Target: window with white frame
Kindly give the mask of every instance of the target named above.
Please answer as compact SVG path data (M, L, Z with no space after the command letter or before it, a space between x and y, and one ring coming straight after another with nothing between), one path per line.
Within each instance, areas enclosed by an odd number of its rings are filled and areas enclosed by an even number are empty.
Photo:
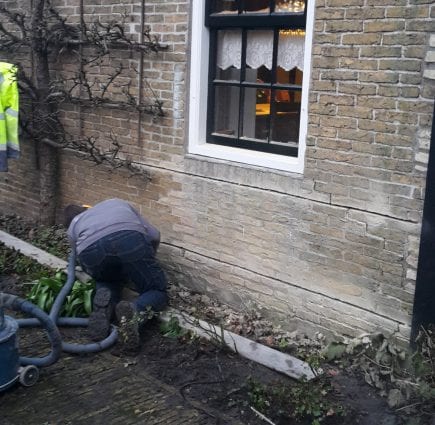
M308 63L307 46L307 20L308 0L205 0L194 0L192 12L192 33L189 144L190 152L241 162L298 172L302 172L306 129L307 78L308 72L304 70Z

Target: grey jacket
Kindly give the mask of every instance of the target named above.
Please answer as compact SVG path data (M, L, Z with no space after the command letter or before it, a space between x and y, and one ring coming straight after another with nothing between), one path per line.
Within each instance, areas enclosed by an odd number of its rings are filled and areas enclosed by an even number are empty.
M156 251L160 242L160 232L150 223L146 220L128 203L120 199L109 199L99 203L75 217L69 226L67 234L72 247L75 247L77 255L90 245L103 237L122 230L132 230L140 232L146 235Z

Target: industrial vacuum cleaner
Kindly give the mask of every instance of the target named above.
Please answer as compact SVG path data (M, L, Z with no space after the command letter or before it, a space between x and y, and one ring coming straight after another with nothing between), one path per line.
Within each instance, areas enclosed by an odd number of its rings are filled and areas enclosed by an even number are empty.
M84 327L88 325L88 318L75 318L59 317L59 313L66 297L70 292L75 280L75 252L72 252L69 259L67 273L67 281L57 296L49 314L30 302L14 295L0 292L0 393L18 382L27 387L34 385L39 377L39 368L49 366L58 361L62 352L75 353L88 353L101 351L113 345L117 339L117 329L112 325L109 335L102 341L86 344L75 344L63 342L59 329L60 326L79 326ZM36 327L41 326L47 333L48 339L51 345L51 351L43 357L28 357L20 356L19 349L19 329L23 327ZM17 319L5 314L5 309L23 313L30 317Z
M61 337L57 327L47 314L31 303L13 295L0 293L0 392L10 387L17 381L26 386L31 386L37 382L39 375L38 366L47 366L57 361L60 356L62 347ZM42 358L28 358L19 356L18 347L18 334L19 325L18 321L11 317L4 314L4 308L8 308L30 314L38 319L44 328L47 330L52 349L49 355Z

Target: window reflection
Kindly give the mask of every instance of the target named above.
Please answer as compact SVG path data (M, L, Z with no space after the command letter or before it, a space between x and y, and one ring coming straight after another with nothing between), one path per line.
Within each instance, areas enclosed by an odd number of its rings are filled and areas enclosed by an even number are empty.
M213 3L212 9L212 13L218 13L222 14L235 13L237 14L238 10L237 1L235 0L215 0Z
M263 65L258 68L252 68L248 66L247 66L245 74L245 81L247 82L258 83L265 83L270 84L272 81L272 72Z
M268 13L270 12L269 3L270 5L269 0L244 0L242 10L246 13Z
M212 8L211 13L216 14L238 14L240 4L242 14L243 13L270 13L270 0L214 0L212 3ZM277 13L303 13L306 5L304 0L276 0L274 11Z
M244 104L242 120L243 120L242 131L242 137L246 139L253 139L266 141L268 138L268 124L269 106L268 99L270 99L270 90L266 89L252 88L246 88L244 91Z
M216 72L216 80L237 81L237 83L240 79L240 69L234 68L236 67L231 66L230 68L224 69L217 67Z
M305 9L305 1L301 0L277 0L275 8L275 12L282 13L303 13Z
M292 142L297 143L299 138L300 106L300 91L284 90L274 90L275 104L275 113L271 115L271 140L275 142L286 143Z
M238 137L239 102L240 87L224 86L220 86L215 88L215 102L214 109L215 113L213 133L224 136L234 138Z

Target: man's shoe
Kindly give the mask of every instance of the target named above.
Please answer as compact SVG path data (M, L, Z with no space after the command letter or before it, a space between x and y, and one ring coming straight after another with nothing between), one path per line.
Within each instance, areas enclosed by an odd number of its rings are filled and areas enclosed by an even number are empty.
M143 322L143 317L132 302L124 301L120 301L116 306L115 310L119 328L118 333L118 341L120 344L120 349L124 354L133 355L138 353L140 349L140 333L139 335L140 326Z
M113 314L113 305L111 301L111 291L107 288L99 288L96 292L93 301L93 310L90 316L89 316L88 333L91 339L95 341L100 341L104 339L108 336L110 327L111 318Z

